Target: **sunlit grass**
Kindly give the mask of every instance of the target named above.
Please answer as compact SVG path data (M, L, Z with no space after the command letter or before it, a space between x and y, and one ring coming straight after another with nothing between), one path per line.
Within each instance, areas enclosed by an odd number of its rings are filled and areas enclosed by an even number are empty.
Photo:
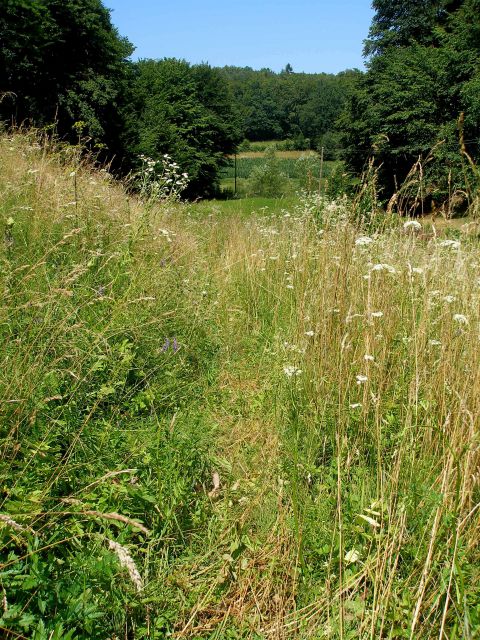
M62 638L368 638L477 638L480 632L479 587L480 249L475 225L437 230L428 222L403 227L402 221L373 218L361 229L347 200L328 202L316 197L144 206L103 173L94 172L69 151L53 150L21 136L3 137L0 143L0 222L2 226L2 347L0 472L2 484L0 515L2 609L0 626L21 637Z

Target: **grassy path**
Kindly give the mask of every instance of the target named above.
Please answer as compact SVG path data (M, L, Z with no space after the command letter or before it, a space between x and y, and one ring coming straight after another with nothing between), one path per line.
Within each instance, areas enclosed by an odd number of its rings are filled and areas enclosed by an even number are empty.
M205 640L475 640L480 637L479 487L480 361L480 248L472 227L445 228L438 235L382 217L360 225L353 204L346 199L329 203L313 195L294 202L258 200L190 205L142 203L127 194L106 175L83 165L70 149L45 147L21 135L0 138L0 213L4 239L0 244L0 368L0 594L0 630L7 636L43 640L165 640L172 637Z

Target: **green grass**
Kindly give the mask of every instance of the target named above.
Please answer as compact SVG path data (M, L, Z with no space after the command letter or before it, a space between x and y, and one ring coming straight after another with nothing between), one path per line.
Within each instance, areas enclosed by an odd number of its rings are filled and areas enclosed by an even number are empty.
M140 202L103 174L80 162L74 151L17 135L0 138L1 307L0 452L0 628L2 637L47 640L126 638L136 640L169 638L333 640L472 639L480 638L479 469L480 379L478 266L480 259L477 223L433 233L430 220L419 232L403 229L402 221L371 210L371 190L363 200L326 200L314 195L281 199L256 198L189 204Z
M214 215L221 219L224 218L228 219L231 216L243 218L261 215L280 215L292 210L299 202L297 196L293 195L291 196L282 198L252 197L244 197L236 199L224 200L201 201L192 205L187 205L188 209L196 216L201 216Z

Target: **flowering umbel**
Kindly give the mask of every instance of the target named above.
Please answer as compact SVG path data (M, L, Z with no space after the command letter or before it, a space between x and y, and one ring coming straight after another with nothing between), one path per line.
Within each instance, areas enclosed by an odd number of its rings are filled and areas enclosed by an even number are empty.
M173 200L177 200L188 184L188 174L180 171L180 167L168 154L164 154L161 159L155 160L142 154L139 158L142 164L135 176L135 181L139 190L141 195L149 201Z

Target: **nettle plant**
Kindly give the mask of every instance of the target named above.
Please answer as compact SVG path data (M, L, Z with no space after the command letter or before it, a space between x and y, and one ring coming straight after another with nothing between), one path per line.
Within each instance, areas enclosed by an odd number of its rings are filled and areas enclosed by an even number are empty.
M135 181L141 196L149 202L163 201L168 200L177 200L188 184L188 174L180 171L180 167L168 154L164 154L161 159L156 160L142 154L139 158L141 162L141 167L135 175Z

